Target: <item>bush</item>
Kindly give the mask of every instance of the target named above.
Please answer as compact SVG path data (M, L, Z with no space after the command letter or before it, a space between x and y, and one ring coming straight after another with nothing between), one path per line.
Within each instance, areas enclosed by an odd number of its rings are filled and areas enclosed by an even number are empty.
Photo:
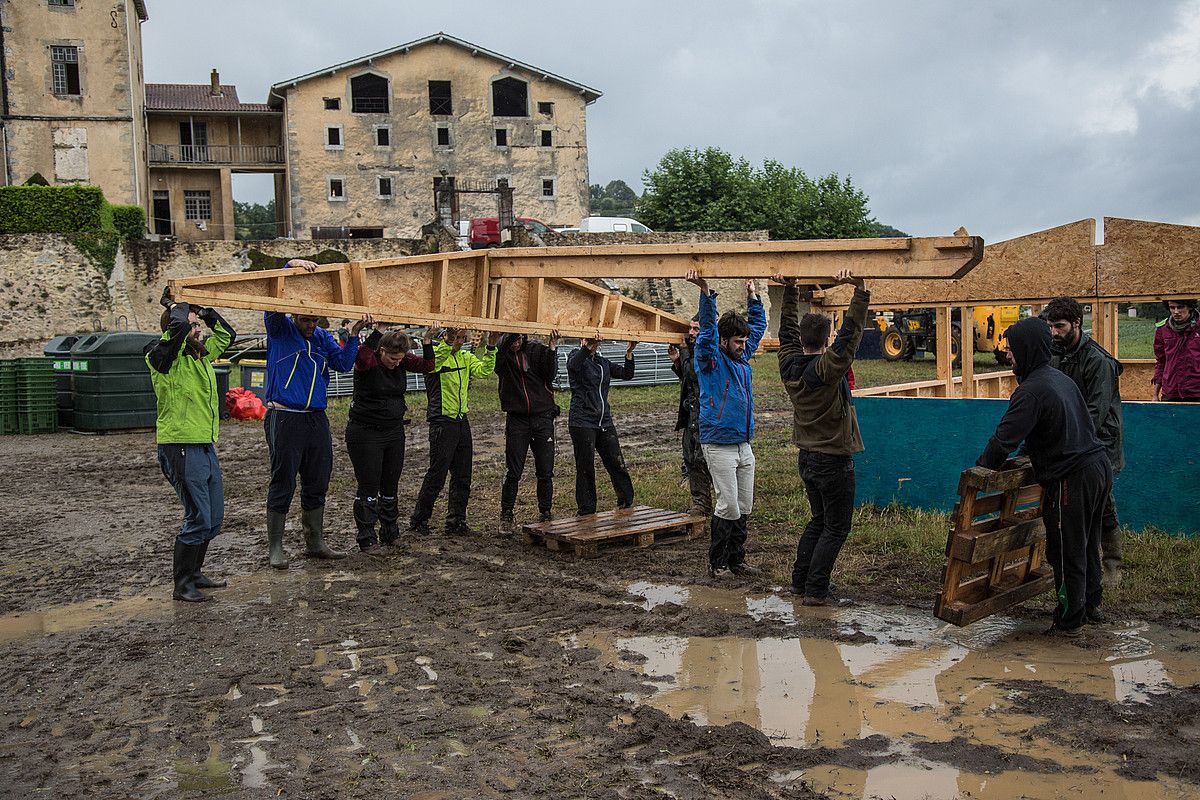
M122 240L140 239L144 236L146 229L146 216L145 211L142 207L133 205L112 205L113 222L116 230Z
M73 186L51 187L33 185L0 187L0 234L47 232L58 233L100 232L105 227L104 223L111 215L101 189L93 186Z

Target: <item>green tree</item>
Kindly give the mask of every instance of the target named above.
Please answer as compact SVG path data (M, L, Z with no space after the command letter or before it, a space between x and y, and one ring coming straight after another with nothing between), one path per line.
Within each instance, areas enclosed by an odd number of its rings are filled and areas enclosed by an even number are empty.
M591 199L590 212L593 216L633 217L638 199L637 193L622 180L614 180L603 186L599 184L594 184L589 187Z
M278 228L276 217L275 199L271 199L267 204L234 202L235 235L238 241L269 239L275 238L278 234Z

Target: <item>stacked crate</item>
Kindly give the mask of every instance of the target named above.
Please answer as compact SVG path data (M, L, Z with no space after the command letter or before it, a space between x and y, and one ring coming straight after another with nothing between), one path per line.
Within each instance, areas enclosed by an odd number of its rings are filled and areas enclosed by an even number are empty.
M0 361L0 432L6 435L15 433L28 434L53 432L57 430L57 395L56 378L51 360L39 358L22 358Z
M0 435L16 434L18 430L18 410L16 387L16 363L12 360L0 360Z

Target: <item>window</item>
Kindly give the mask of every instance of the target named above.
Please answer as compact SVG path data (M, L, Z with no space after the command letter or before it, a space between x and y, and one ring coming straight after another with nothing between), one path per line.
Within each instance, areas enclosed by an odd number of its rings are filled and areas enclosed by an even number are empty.
M495 128L495 145L498 147L508 147L508 128Z
M345 201L344 179L340 177L327 177L328 201Z
M375 130L375 143L376 147L390 147L390 128L387 126L378 126Z
M186 221L210 221L212 217L211 208L211 195L209 191L202 191L186 190L184 194L184 216Z
M342 138L342 126L339 125L335 126L330 125L325 127L325 149L330 150L340 150L344 149Z
M541 147L553 147L553 129L541 129L539 132L539 142Z
M556 198L556 178L542 178L542 195L543 199Z
M510 175L500 175L496 177L496 188L508 188L512 186L512 180Z
M49 0L49 5L52 7L75 7L75 0Z
M389 83L387 79L377 74L368 73L352 78L350 82L351 92L351 109L353 113L387 113L390 107L389 102Z
M514 78L509 77L497 80L492 83L492 93L493 115L498 116L525 117L529 116L528 107L528 87L525 82Z
M340 98L334 97L324 97L324 108L327 110L340 110Z
M439 125L436 129L436 142L438 147L451 147L450 130L449 125Z
M428 82L429 100L429 110L431 115L447 115L452 114L452 93L450 81L436 81L432 80Z
M541 101L537 103L538 113L548 116L553 116L554 102L549 102Z
M638 222L634 222L631 226L632 232L637 233L651 233L652 231L647 227Z
M78 47L72 46L51 46L52 88L53 94L61 96L77 96L81 94L78 58Z
M392 199L392 177L379 176L377 179L377 195L379 199Z

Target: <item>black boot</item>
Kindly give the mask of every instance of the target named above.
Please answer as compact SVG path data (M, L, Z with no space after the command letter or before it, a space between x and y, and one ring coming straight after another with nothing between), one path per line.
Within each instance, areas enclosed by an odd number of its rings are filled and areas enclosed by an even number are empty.
M728 562L728 543L730 522L713 514L710 521L709 575L715 577L727 577L731 574Z
M289 562L283 546L283 538L285 530L286 514L278 512L267 511L267 529L269 548L269 560L272 567L278 569L288 569Z
M210 600L209 596L198 591L194 582L199 546L185 544L176 539L174 544L173 563L174 588L173 599L188 602L200 602Z
M342 559L346 557L347 553L333 550L326 545L324 541L323 520L324 506L318 508L302 511L302 525L306 546L305 555L311 558L330 559Z
M374 497L365 498L356 496L353 507L353 514L357 530L356 539L361 550L366 550L377 544L375 525L379 518L379 500Z
M222 579L213 579L206 576L201 571L205 560L209 544L208 540L199 546L193 579L194 586L199 589L226 588L227 582Z
M400 535L400 531L398 523L398 499L394 497L387 497L379 496L378 501L378 516L380 523L380 542L385 545L395 545Z

